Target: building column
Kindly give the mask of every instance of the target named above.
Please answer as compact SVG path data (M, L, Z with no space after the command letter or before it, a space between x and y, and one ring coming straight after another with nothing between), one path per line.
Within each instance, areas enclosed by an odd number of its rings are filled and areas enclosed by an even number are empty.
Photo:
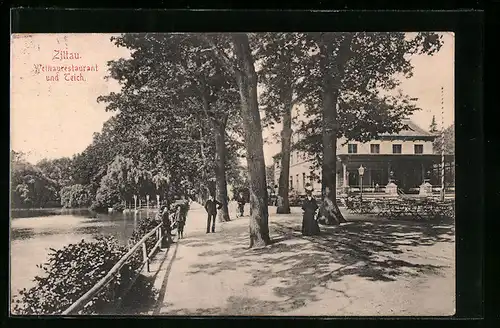
M348 179L347 174L347 167L346 163L342 163L343 175L343 193L347 193L348 183L347 184Z
M343 187L346 188L347 186L347 168L345 163L342 163L343 171Z
M421 178L423 184L425 181L425 168L423 163L421 163Z
M390 177L391 165L389 161L387 164L387 183L386 183L387 185L390 181Z

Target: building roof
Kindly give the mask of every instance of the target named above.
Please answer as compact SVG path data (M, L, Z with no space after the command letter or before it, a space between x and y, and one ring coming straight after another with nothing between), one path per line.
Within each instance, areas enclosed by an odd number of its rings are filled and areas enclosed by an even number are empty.
M402 121L407 127L396 133L383 133L379 135L382 137L435 137L436 135L425 130L420 127L412 121L410 119L406 119Z
M428 140L428 139L432 140L437 137L437 134L434 134L423 129L415 123L410 119L403 119L402 123L407 126L398 132L394 133L383 133L379 134L379 138L383 139L387 138L391 139L404 138L408 138L412 139L421 137ZM279 152L272 157L276 159L282 154Z
M411 159L412 160L425 160L440 163L442 158L440 154L337 154L337 161L343 161L348 160L351 162L361 161L368 162L375 162L379 161L382 162L386 162L389 160L394 161ZM453 155L445 155L446 162L452 161L456 157Z

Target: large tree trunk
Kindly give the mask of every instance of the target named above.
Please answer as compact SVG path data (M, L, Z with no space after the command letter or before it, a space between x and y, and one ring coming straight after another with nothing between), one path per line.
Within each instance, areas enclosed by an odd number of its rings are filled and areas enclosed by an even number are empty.
M250 180L250 201L251 213L249 222L250 242L250 247L259 247L264 246L270 243L268 223L268 216L265 162L264 158L262 132L260 116L257 98L257 78L248 38L247 34L233 34L232 40L235 56L238 64L237 71L235 74L239 90L241 101L241 114L243 122L247 155L247 162Z
M207 160L205 154L203 142L204 138L201 119L200 121L200 126L199 130L200 134L200 148L201 156L203 160L203 167L201 171L201 188L199 189L200 195L199 193L199 197L200 203L204 205L206 201L209 197L210 195L210 191L208 186L208 182L206 174ZM205 102L204 105L205 107Z
M321 59L321 69L323 73L322 87L323 91L322 100L323 112L322 138L323 148L322 179L322 189L323 201L320 210L321 220L330 225L338 224L346 222L338 207L336 199L336 166L337 158L336 151L338 127L337 118L337 104L340 85L343 77L345 64L348 60L352 35L347 33L341 42L336 57L333 54L334 41L332 37L332 33L324 33L320 43Z
M217 200L221 202L223 206L218 213L218 218L219 222L230 221L228 209L228 205L227 186L225 168L226 156L225 133L225 122L213 121L214 132L215 136L216 158L216 167L215 171L216 175L216 188Z
M281 134L281 169L280 173L278 195L282 202L277 208L277 214L290 214L289 197L289 182L290 162L291 142L292 128L291 130L292 116L292 111L293 105L292 101L293 93L290 87L290 92L287 92L285 103L285 110L283 114L283 128Z

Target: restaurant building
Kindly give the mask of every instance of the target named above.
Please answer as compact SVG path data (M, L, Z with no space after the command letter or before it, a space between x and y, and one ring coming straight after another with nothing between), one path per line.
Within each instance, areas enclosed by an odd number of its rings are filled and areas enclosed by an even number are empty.
M358 192L363 185L363 192L384 193L387 185L392 181L403 193L418 193L420 186L426 180L433 185L434 189L440 189L441 161L441 155L433 150L433 141L439 136L424 130L410 120L405 120L406 128L397 133L391 134L382 134L376 139L366 142L358 142L341 139L337 140L337 154L336 177L338 192ZM290 169L289 184L291 192L303 194L306 183L312 183L315 192L321 193L321 169L313 167L312 157L304 152L293 150L290 157ZM454 173L454 157L446 154L445 159L446 180L445 187L453 189L454 180L448 177ZM276 154L274 158L275 185L279 184L280 168L280 154ZM292 145L300 140L301 136L295 133L292 137ZM358 172L361 165L365 169L362 180Z

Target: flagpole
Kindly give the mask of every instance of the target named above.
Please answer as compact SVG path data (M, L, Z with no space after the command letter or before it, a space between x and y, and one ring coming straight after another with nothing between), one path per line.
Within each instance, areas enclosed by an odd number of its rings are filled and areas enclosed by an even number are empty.
M445 88L441 87L441 124L442 128L441 135L441 201L444 201L445 197L445 138L444 117L444 89Z

